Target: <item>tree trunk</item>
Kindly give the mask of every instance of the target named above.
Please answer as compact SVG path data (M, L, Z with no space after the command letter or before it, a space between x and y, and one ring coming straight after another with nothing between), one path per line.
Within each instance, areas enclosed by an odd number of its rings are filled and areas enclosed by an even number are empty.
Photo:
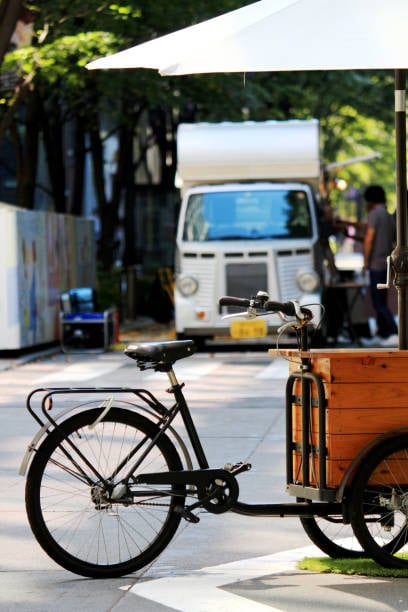
M22 0L0 0L0 66L3 61L4 56L7 52L9 47L11 38L13 34L18 20L22 11Z
M26 117L22 134L14 121L12 131L16 160L17 188L16 202L18 206L29 209L34 209L34 198L38 160L39 128L39 120L41 111L40 100L34 91L28 99Z
M78 115L76 119L75 130L75 143L74 166L74 171L72 193L71 197L70 210L71 214L79 216L83 214L84 183L85 171L85 156L86 152L85 145L85 138L84 123L82 117Z
M98 204L98 209L101 225L101 229L98 252L98 259L105 271L111 270L114 262L114 239L115 229L117 222L117 212L107 200L105 188L104 163L103 146L98 126L93 126L89 131L93 170L94 187Z
M53 110L50 110L51 104L43 108L42 126L43 126L44 143L46 152L49 178L51 186L55 212L63 213L67 213L66 198L66 179L64 163L63 124L61 119L57 100L52 106Z

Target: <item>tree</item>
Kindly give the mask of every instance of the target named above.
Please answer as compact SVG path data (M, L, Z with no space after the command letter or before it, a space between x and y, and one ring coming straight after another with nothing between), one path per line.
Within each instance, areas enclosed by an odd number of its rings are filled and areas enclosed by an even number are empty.
M34 188L47 190L55 210L82 214L85 156L89 150L92 156L94 182L102 228L100 257L105 268L109 269L114 259L114 234L120 202L126 201L127 215L133 214L135 176L143 170L144 183L151 186L154 181L147 159L149 151L156 149L160 163L158 187L164 191L172 189L176 165L175 136L180 121L305 118L318 117L322 126L322 155L330 161L337 159L347 147L351 152L355 146L370 146L370 142L362 143L364 136L359 128L355 138L356 117L380 120L386 127L392 119L392 104L385 99L392 96L392 79L390 74L353 72L252 74L243 79L242 75L206 75L164 79L151 71L134 71L88 72L83 67L91 60L252 2L252 0L204 0L197 5L189 0L179 0L175 3L145 0L109 4L99 0L44 0L30 5L35 19L33 45L17 50L8 56L3 68L20 74L19 89L7 93L0 108L0 123L13 137L16 152L18 179L18 204L28 207L34 206ZM117 138L118 148L111 185L107 185L104 168L105 144L113 134ZM40 141L44 143L48 165L49 184L36 183L36 156ZM67 125L73 137L74 165L68 180L66 145ZM135 263L130 238L126 263Z
M84 159L87 141L92 154L95 188L102 225L102 240L101 259L105 267L110 267L113 257L113 233L117 220L118 202L126 192L133 189L133 176L138 166L146 165L146 155L150 146L158 147L162 164L161 181L163 188L173 184L175 167L174 142L168 143L168 131L174 135L177 117L195 118L183 109L192 105L180 96L178 86L147 72L142 75L89 73L84 68L85 63L96 56L107 54L129 44L132 36L137 42L184 24L179 23L181 4L186 10L182 13L185 20L192 19L191 3L179 2L176 8L168 8L159 17L155 6L145 1L142 12L136 4L120 5L105 5L96 0L86 3L75 1L43 2L35 7L35 37L32 45L16 51L8 57L5 69L19 71L23 80L32 75L30 92L25 101L24 114L13 113L13 125L9 124L10 112L17 108L15 92L10 92L5 101L3 118L8 119L6 126L13 134L17 163L18 183L17 204L31 208L34 203L36 156L40 134L47 154L49 186L36 185L49 190L55 211L81 213ZM103 135L102 123L107 114L110 118L111 132L116 132L119 140L117 171L109 198L106 192L106 178L104 174ZM75 167L72 191L68 192L64 153L64 129L69 122L75 134ZM146 139L142 154L134 160L131 143L135 132L141 131L139 123L146 122L147 113L150 136ZM227 1L224 6L218 6L219 13L230 8L235 4ZM168 164L169 149L173 156L173 163ZM209 2L209 11L214 9L214 2Z

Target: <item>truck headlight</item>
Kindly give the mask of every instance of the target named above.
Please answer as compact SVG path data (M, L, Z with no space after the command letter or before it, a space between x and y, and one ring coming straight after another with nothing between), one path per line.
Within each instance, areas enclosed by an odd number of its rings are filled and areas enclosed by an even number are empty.
M296 280L297 284L301 291L305 293L312 293L316 291L319 285L319 278L316 272L312 270L308 271L300 270L297 275Z
M183 296L188 297L194 295L197 291L199 286L198 282L194 277L188 276L181 276L177 278L176 284L178 289Z

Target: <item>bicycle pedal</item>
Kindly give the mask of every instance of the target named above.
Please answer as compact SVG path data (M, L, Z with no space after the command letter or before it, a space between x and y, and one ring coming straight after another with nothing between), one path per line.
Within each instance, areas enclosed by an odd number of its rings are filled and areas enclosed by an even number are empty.
M174 510L178 514L179 514L188 522L196 524L200 522L200 518L194 514L186 508L182 508L181 506L176 506Z
M239 462L235 464L233 464L229 463L225 464L224 469L234 475L237 475L245 471L250 471L248 470L252 469L252 464L251 464L247 462Z

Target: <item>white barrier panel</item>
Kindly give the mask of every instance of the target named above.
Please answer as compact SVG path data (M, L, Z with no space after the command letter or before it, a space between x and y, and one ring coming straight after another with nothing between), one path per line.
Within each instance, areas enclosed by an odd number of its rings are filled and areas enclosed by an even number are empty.
M59 298L61 293L70 288L80 286L95 286L96 278L94 229L92 220L84 218L41 211L31 211L0 203L0 285L2 289L0 293L0 350L16 350L54 341L59 339Z

